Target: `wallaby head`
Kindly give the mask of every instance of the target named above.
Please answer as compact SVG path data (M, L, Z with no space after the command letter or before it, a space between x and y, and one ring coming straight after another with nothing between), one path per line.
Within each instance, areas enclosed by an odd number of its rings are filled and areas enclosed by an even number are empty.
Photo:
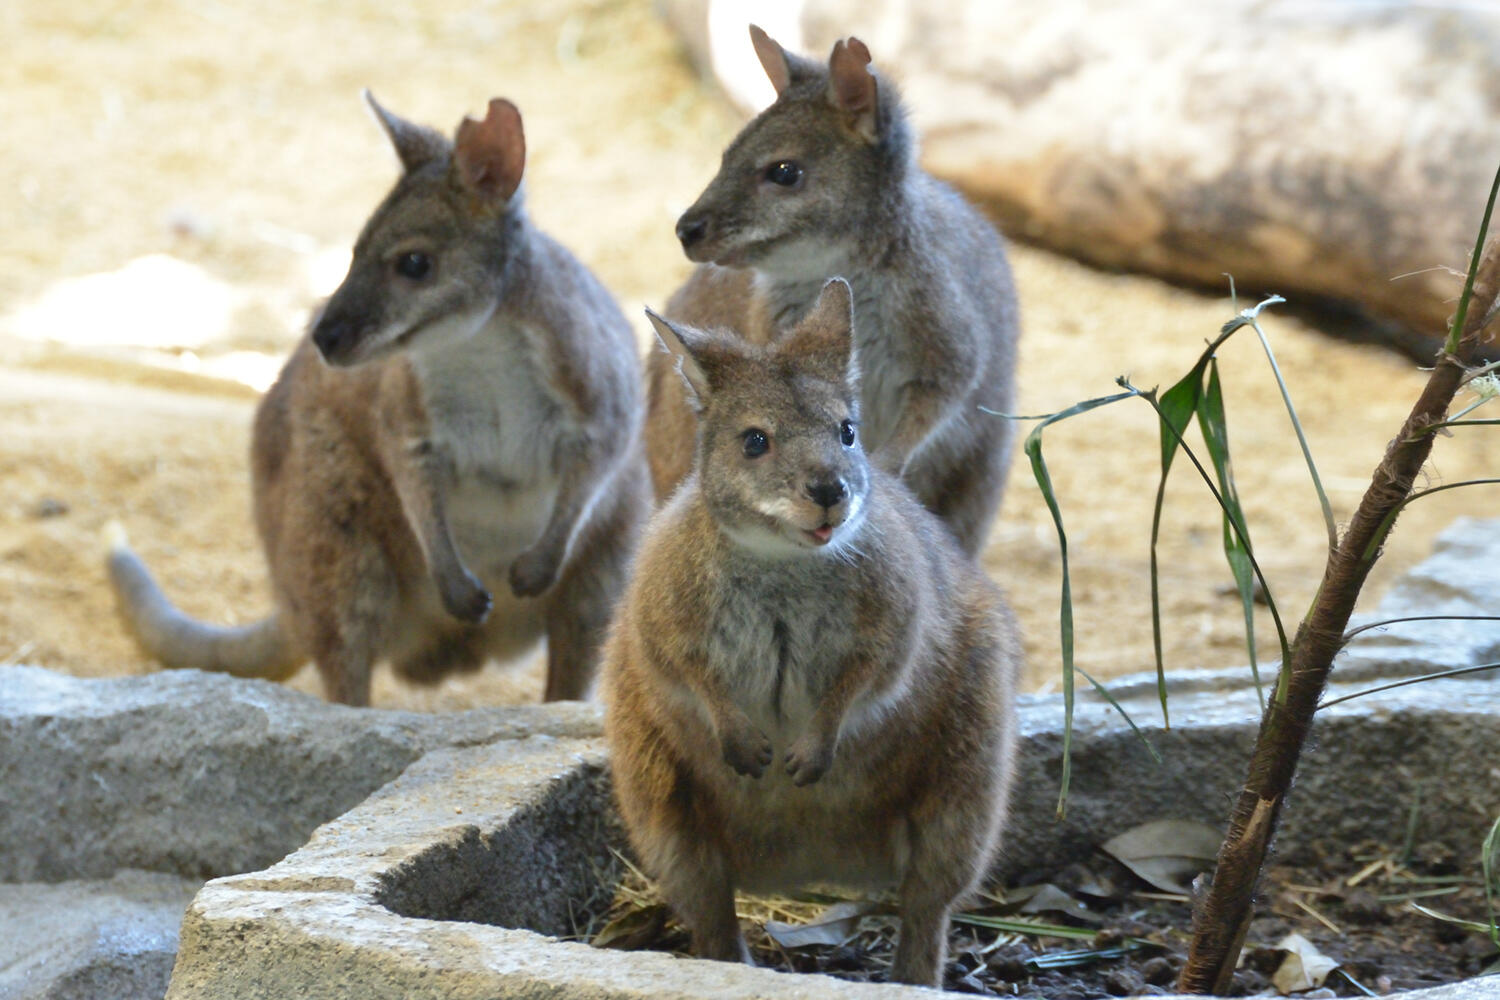
M406 121L382 108L366 90L364 97L394 146L403 169L402 176L366 224L355 245L348 274L315 321L311 337L325 360L336 367L358 364L409 346L423 348L468 337L486 323L500 298L521 222L519 187L524 166L525 146L520 113L509 100L492 99L482 122L465 117L451 142L433 129Z
M862 221L879 225L878 207L912 166L913 142L898 96L889 83L871 72L869 49L855 37L836 42L826 66L786 51L757 26L749 30L756 51L778 94L773 104L750 122L724 152L719 173L677 223L676 232L690 260L790 274L838 272Z
M870 467L858 439L858 371L852 345L852 298L848 283L836 278L825 285L816 305L797 327L770 346L757 346L731 333L701 330L667 321L647 310L664 347L676 356L692 402L699 412L698 481L707 509L733 541L766 556L797 555L819 550L838 552L855 537L863 520L870 484Z

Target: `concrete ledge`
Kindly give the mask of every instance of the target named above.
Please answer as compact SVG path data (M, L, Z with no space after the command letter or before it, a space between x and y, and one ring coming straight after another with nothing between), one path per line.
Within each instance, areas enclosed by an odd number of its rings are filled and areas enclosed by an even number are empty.
M288 996L613 998L618 997L890 997L926 995L904 987L850 983L646 953L618 953L557 939L573 930L569 910L611 891L618 874L607 849L619 843L599 741L536 737L508 745L432 752L362 805L318 830L306 847L263 872L216 880L202 890L187 914L168 1000ZM1500 688L1483 682L1447 682L1373 696L1328 711L1288 809L1279 853L1293 856L1320 838L1401 840L1415 790L1423 789L1422 839L1473 854L1500 807L1500 788L1472 778L1500 740ZM998 875L1053 869L1085 856L1106 838L1140 821L1176 816L1222 822L1227 796L1236 791L1259 714L1254 691L1242 689L1183 695L1172 704L1181 729L1142 724L1164 758L1157 765L1111 708L1095 703L1080 704L1075 747L1075 786L1065 821L1053 819L1060 761L1059 699L1032 699L1022 712L1025 741L1015 809ZM1415 997L1500 997L1500 978L1410 994ZM1150 702L1126 705L1149 720Z

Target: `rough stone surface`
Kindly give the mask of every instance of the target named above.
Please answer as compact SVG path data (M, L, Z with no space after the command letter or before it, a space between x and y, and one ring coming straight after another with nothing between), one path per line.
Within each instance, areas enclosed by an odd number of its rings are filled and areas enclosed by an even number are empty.
M0 885L0 998L16 1000L159 1000L165 994L177 949L179 927L184 911L201 884L196 880L140 871L122 871L106 881Z
M607 849L619 840L609 804L600 742L537 737L508 746L434 751L356 809L319 829L307 846L264 872L219 879L205 887L188 912L169 998L258 998L297 994L384 997L845 997L922 995L903 988L843 983L644 953L602 951L540 934L568 935L574 923L568 905L585 906L617 877ZM1138 821L1174 817L1222 822L1228 796L1237 788L1259 713L1255 693L1234 676L1220 688L1175 696L1178 724L1169 735L1149 719L1151 698L1126 701L1163 757L1157 764L1106 704L1081 698L1074 744L1074 784L1065 821L1054 819L1061 749L1058 698L1030 698L1022 708L1023 746L1013 814L997 873L1005 877L1066 865ZM1418 838L1472 854L1500 806L1500 790L1473 773L1487 766L1500 734L1500 686L1455 680L1385 692L1334 707L1323 717L1288 810L1279 852L1292 857L1319 838L1401 840L1413 795L1424 796ZM1500 996L1497 984L1484 984L1452 996Z
M936 8L923 0L806 0L775 6L732 0L665 0L662 5L701 64L744 102L765 96L743 24L770 15L783 43L825 57L835 38L854 33L868 43L876 63L901 83L922 134L927 167L991 205L1011 233L1104 266L1143 271L1222 289L1230 272L1243 290L1278 291L1304 302L1322 297L1354 302L1401 325L1390 336L1427 357L1444 330L1461 282L1442 268L1465 268L1500 149L1492 126L1500 87L1500 19L1485 5L1432 5L1394 2L1309 4L1240 0L1195 5L1163 0L1119 4L1100 0L962 0Z
M264 867L304 843L316 825L353 807L429 749L542 733L582 737L600 733L598 708L582 704L477 710L445 716L352 709L327 703L275 684L182 670L114 680L82 680L27 666L0 668L0 883L107 877L125 867L203 878Z

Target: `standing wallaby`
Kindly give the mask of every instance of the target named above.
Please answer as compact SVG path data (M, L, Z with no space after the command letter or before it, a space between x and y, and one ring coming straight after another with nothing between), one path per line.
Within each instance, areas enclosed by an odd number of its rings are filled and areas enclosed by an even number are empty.
M624 585L636 537L650 506L648 474L640 446L640 371L633 332L604 287L568 251L532 226L520 204L525 140L515 105L492 99L483 122L465 118L452 141L383 110L367 93L365 97L396 149L404 174L367 223L354 248L350 269L258 407L251 454L255 514L271 572L277 611L265 621L233 630L200 624L174 609L121 539L110 555L110 574L126 621L150 653L167 665L282 679L311 655L332 700L368 705L373 663L388 659L409 680L434 683L450 672L477 669L487 657L516 656L545 634L548 644L547 700L586 696L613 603Z
M898 884L902 930L891 975L901 981L936 986L943 968L949 911L985 874L1006 815L1016 735L1013 701L1021 651L1016 626L1000 593L899 480L869 462L860 447L862 352L851 346L850 288L835 279L791 333L769 347L651 317L686 381L700 421L695 468L649 527L606 649L602 678L615 793L638 858L692 934L700 956L748 961L734 906L734 889L781 890L807 883Z
M854 335L862 365L863 439L875 464L900 476L925 506L943 519L969 554L980 552L1000 502L1008 470L1011 433L1009 422L978 409L1012 410L1019 314L1005 250L992 226L954 192L919 169L914 138L895 88L869 70L870 52L854 37L836 44L826 67L783 50L757 26L749 30L756 51L778 94L774 103L749 123L726 149L718 175L677 223L676 232L689 259L702 264L667 304L667 317L702 327L726 326L763 345L793 325L807 312L827 278L842 275L853 287L858 321ZM669 358L658 353L649 362L647 446L657 498L663 501L689 471L694 422Z

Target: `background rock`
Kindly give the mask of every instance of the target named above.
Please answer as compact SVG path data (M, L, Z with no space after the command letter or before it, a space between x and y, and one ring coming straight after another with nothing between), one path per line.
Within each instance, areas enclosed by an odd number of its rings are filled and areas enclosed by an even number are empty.
M1092 262L1222 289L1228 271L1243 290L1280 292L1305 305L1326 298L1354 303L1400 326L1384 333L1423 357L1439 343L1462 282L1446 269L1465 268L1500 148L1493 125L1500 92L1500 13L1484 5L1314 4L1243 0L1185 6L1172 0L956 2L937 7L917 0L800 0L778 14L782 44L824 56L836 38L856 33L902 87L921 133L926 166L988 204L1011 233ZM664 0L662 5L698 61L744 106L767 99L743 24L764 14L756 5L728 0Z
M478 744L536 733L591 737L601 732L597 707L577 703L477 710L443 716L349 709L270 683L188 671L167 672L141 677L88 681L29 667L0 667L0 882L41 882L107 877L124 867L203 878L265 867L305 842L317 825L353 807L431 748Z

